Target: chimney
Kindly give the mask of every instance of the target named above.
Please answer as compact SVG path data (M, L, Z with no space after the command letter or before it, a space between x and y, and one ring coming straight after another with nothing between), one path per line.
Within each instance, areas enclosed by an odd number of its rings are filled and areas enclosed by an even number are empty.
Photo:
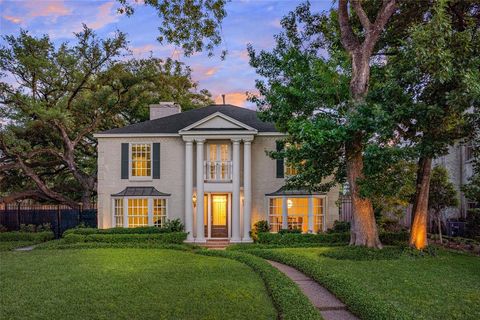
M172 102L161 102L158 104L153 104L149 106L150 108L150 120L166 117L171 115L176 114L181 112L181 106Z

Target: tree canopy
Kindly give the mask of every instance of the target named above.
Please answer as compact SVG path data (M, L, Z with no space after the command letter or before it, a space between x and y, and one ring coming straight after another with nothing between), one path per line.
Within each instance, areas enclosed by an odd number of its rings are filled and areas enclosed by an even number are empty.
M190 69L181 63L172 60L150 59L143 60L127 59L127 39L121 32L108 39L99 39L91 29L84 27L83 31L76 34L75 44L63 43L56 47L46 35L40 38L33 37L26 31L22 31L19 36L5 36L6 45L0 48L0 69L2 74L15 82L0 81L0 117L7 122L0 127L0 185L2 201L9 202L17 199L32 198L64 203L75 208L80 201L85 208L89 206L96 191L96 142L93 136L95 132L148 119L148 104L175 100L180 103L186 110L211 103L210 94L204 90L197 91L197 84L191 80Z

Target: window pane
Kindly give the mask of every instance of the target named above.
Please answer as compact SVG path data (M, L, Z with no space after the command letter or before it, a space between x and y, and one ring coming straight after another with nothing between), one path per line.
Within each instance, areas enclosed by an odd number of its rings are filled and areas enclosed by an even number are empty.
M131 149L131 156L132 176L151 176L151 148L150 144L132 144Z
M164 226L166 218L166 199L154 199L153 202L153 223L155 226L162 227Z
M128 227L133 227L148 226L148 199L128 199Z
M115 199L114 204L114 213L115 223L115 227L123 227L124 225L123 205L123 199Z
M313 207L314 225L314 229L313 231L317 233L323 231L323 199L317 198L313 198Z
M282 198L270 198L269 201L269 222L271 229L272 232L278 232L282 227Z
M308 198L287 198L288 225L289 229L299 229L303 232L308 232Z

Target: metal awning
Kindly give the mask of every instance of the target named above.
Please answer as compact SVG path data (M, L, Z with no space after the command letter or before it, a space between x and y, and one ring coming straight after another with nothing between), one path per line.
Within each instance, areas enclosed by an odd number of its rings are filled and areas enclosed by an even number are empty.
M288 196L307 195L323 195L326 193L322 192L312 192L307 190L297 189L288 189L284 186L281 187L281 188L274 192L264 194L267 196Z
M164 193L159 191L153 187L126 187L124 190L111 196L115 196L119 197L124 196L145 196L162 197L169 196L172 194Z

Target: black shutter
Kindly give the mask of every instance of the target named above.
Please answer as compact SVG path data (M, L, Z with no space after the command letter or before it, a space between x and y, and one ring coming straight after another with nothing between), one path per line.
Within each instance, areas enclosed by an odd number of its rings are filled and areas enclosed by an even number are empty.
M152 173L153 179L160 179L160 143L153 143L153 150L152 154L153 162L153 168Z
M276 159L276 178L284 178L284 159L282 158L280 159ZM282 151L284 145L283 141L276 141L276 151Z
M121 146L121 179L128 179L129 177L129 171L128 173L129 167L129 144L127 143L122 143Z

